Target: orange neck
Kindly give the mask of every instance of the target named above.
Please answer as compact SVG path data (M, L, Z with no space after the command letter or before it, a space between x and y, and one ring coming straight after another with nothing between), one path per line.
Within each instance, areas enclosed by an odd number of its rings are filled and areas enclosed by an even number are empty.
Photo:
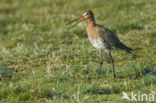
M95 34L97 34L96 31L95 25L96 26L95 20L93 15L92 17L88 18L87 21L87 28L86 26L87 33L89 38L93 40L96 38L97 38L98 35Z
M95 26L95 20L93 15L92 17L88 18L87 21L87 27Z

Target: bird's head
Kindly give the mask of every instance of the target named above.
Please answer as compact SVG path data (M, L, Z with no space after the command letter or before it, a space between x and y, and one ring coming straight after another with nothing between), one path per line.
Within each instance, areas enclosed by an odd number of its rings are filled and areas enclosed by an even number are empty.
M79 23L83 21L93 17L93 12L91 10L87 10L84 14L83 12L83 15L77 19L74 20L68 23L68 24L72 24L71 23L76 21L76 23L71 27L70 28L70 29L77 25Z
M93 12L91 10L87 10L83 15L84 18L87 19L92 17L93 16Z

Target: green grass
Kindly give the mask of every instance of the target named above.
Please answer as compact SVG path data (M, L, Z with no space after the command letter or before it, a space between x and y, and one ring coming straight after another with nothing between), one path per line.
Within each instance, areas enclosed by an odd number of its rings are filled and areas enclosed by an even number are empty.
M102 0L104 1L96 0L73 0L0 0L0 60L1 64L0 71L0 102L14 103L25 102L61 103L79 102L88 103L126 103L130 102L122 99L122 90L129 94L133 91L136 93L140 91L142 93L156 93L156 18L156 0ZM114 79L112 72L111 61L109 57L106 53L103 53L104 57L104 63L103 65L101 79L97 80L97 75L96 73L99 66L99 52L94 49L88 40L85 28L86 23L82 23L69 31L65 24L74 19L82 15L88 9L93 10L97 23L105 26L117 34L121 41L128 46L134 49L132 54L127 54L123 52L113 51L112 55L115 61L115 67L118 77Z

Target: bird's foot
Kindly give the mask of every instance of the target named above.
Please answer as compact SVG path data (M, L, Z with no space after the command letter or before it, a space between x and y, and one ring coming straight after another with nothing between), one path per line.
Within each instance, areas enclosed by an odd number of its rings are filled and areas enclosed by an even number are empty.
M118 77L116 76L118 75L114 74L114 78Z
M97 78L99 81L100 77L100 76L98 76Z

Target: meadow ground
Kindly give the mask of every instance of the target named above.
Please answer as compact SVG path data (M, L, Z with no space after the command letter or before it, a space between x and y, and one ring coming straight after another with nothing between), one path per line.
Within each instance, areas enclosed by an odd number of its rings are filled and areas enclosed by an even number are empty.
M156 94L156 0L82 0L57 0L0 0L0 102L10 103L33 102L39 102L48 103L46 102L65 103L75 102L92 103L94 102L99 103L129 103L129 100L122 100L123 91L130 96L132 91L137 94L137 93ZM116 33L120 40L130 47L134 48L132 54L117 51L111 52L115 61L115 67L118 77L114 79L112 73L111 61L109 57L106 53L103 53L104 57L104 66L103 64L101 79L97 80L97 75L96 73L99 66L99 52L94 49L88 40L85 28L86 23L84 22L69 31L65 24L74 19L82 15L88 9L93 10L97 23L103 25ZM155 100L156 102L156 95Z

